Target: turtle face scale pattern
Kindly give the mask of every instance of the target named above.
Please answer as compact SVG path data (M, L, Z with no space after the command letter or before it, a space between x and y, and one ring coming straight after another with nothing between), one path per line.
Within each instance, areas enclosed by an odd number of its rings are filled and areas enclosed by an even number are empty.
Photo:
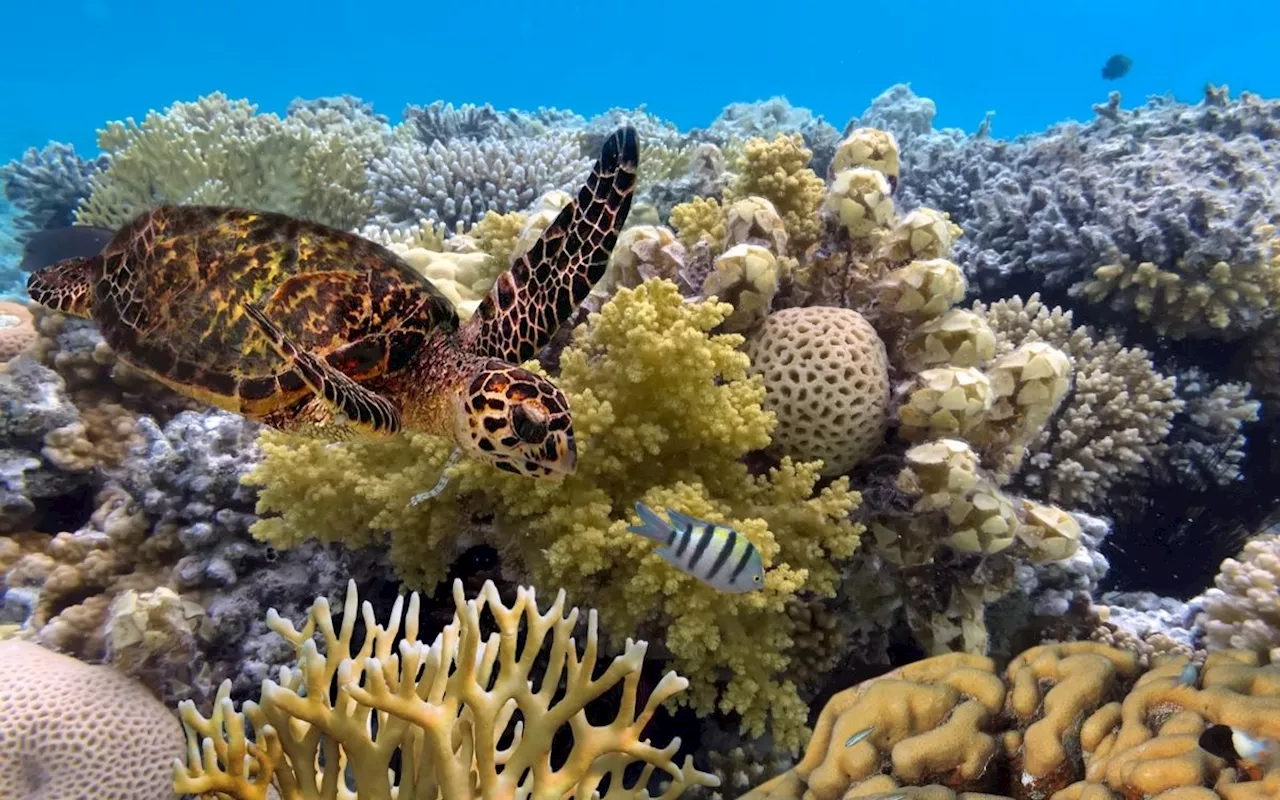
M119 358L183 394L285 431L326 438L387 437L408 429L450 438L466 453L510 473L539 477L573 472L577 463L568 399L551 381L518 366L548 343L600 278L630 209L640 150L635 129L626 126L609 136L586 183L536 242L501 275L472 318L462 326L449 300L394 253L357 235L276 213L210 206L167 206L151 209L121 228L98 256L69 258L31 274L27 288L32 299L50 308L95 321Z
M456 396L455 439L464 450L504 471L525 476L542 477L572 473L575 469L577 456L567 398L560 389L546 379L530 371L496 359L489 359L479 366L464 390Z

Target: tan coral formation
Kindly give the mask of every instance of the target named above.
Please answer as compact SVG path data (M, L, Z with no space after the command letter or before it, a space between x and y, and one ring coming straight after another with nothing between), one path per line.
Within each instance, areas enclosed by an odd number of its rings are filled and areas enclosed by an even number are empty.
M282 800L328 797L390 800L394 797L460 800L526 797L649 798L650 777L663 772L668 780L659 798L674 799L690 786L717 786L716 777L674 760L680 740L658 748L640 736L659 706L688 687L686 680L668 671L640 705L638 692L647 644L633 641L597 676L598 641L595 610L588 613L584 648L580 653L574 639L578 609L567 610L564 591L545 612L538 610L533 589L520 588L512 605L504 604L493 582L487 582L475 599L465 600L461 581L454 582L455 618L431 642L419 640L419 595L398 598L385 625L379 624L368 601L358 608L355 582L350 583L338 628L325 598L318 598L301 630L269 610L266 624L296 647L298 666L282 669L280 681L264 681L260 703L246 702L243 712L235 711L226 682L219 691L211 717L202 716L189 701L179 707L188 740L187 762L174 761L175 788L181 792L227 796L239 800L265 800L274 787ZM599 725L588 721L586 707L603 694L619 697L615 717ZM566 728L572 733L571 750L552 767L553 739ZM364 642L352 648L358 616L365 624ZM357 791L335 786L346 771ZM482 618L493 620L493 633L482 630ZM399 758L398 782L390 765ZM337 793L316 791L321 786L334 786ZM319 633L323 655L312 637ZM638 776L627 769L641 763Z
M28 348L35 342L36 333L33 315L23 303L5 300L0 300L0 366Z
M174 795L168 763L183 752L181 728L169 710L142 687L107 666L92 666L26 641L0 641L0 798L22 800L89 798L96 800L171 800Z
M940 798L1012 797L1016 800L1262 800L1280 797L1280 762L1240 769L1198 747L1200 733L1220 723L1260 740L1280 740L1280 665L1260 666L1252 652L1223 651L1209 655L1201 669L1189 669L1186 657L1167 657L1144 673L1135 653L1088 642L1036 646L1015 658L1001 673L990 658L954 653L910 664L836 694L823 709L805 755L795 768L748 793L741 800L837 800L841 798Z

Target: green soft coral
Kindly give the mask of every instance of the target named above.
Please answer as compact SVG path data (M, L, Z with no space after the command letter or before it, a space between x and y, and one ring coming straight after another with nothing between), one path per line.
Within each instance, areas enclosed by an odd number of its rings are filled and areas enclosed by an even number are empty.
M265 459L248 480L263 486L259 510L280 514L256 523L255 535L284 547L313 536L360 546L391 532L392 558L409 584L431 587L445 576L452 547L464 533L485 537L504 552L505 562L528 573L539 586L563 586L573 598L592 601L612 630L662 638L676 668L691 679L686 701L699 712L740 713L744 730L756 736L770 726L778 743L795 748L803 741L806 711L795 686L783 680L793 642L786 602L800 592L832 597L840 580L839 561L853 555L862 529L848 518L860 500L843 478L817 492L817 465L785 461L765 475L751 475L741 457L768 444L775 420L761 405L765 391L759 379L748 376L741 336L710 334L732 310L726 303L685 303L673 283L655 280L619 293L575 332L574 344L563 353L558 383L570 398L579 446L579 470L560 481L531 481L469 460L452 467L449 489L430 503L409 508L407 499L435 482L453 445L420 435L389 443L316 444L273 433L262 437ZM626 532L637 500L731 525L755 542L769 567L763 591L741 595L723 595L677 571L653 553L653 543ZM469 509L484 509L495 516L492 525L472 529Z

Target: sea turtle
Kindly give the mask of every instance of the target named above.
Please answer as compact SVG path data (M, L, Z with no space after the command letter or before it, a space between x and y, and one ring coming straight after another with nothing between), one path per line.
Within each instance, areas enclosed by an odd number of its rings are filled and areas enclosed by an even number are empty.
M609 136L586 183L531 248L502 273L467 324L461 324L449 300L394 253L357 235L276 213L207 206L166 206L147 211L118 231L99 256L66 259L32 274L27 285L31 298L46 307L95 321L119 358L183 394L283 430L340 439L359 434L382 438L406 428L452 438L463 452L511 473L532 476L562 475L576 469L576 451L567 398L552 382L517 365L531 358L575 310L601 276L630 207L638 163L637 133L627 126Z

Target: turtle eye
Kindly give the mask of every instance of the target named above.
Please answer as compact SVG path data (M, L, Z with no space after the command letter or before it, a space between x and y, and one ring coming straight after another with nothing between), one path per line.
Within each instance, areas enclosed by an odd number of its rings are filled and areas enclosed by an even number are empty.
M511 415L511 422L513 430L522 441L529 443L540 443L546 438L548 431L548 415L540 408L528 403L520 403L513 407Z

